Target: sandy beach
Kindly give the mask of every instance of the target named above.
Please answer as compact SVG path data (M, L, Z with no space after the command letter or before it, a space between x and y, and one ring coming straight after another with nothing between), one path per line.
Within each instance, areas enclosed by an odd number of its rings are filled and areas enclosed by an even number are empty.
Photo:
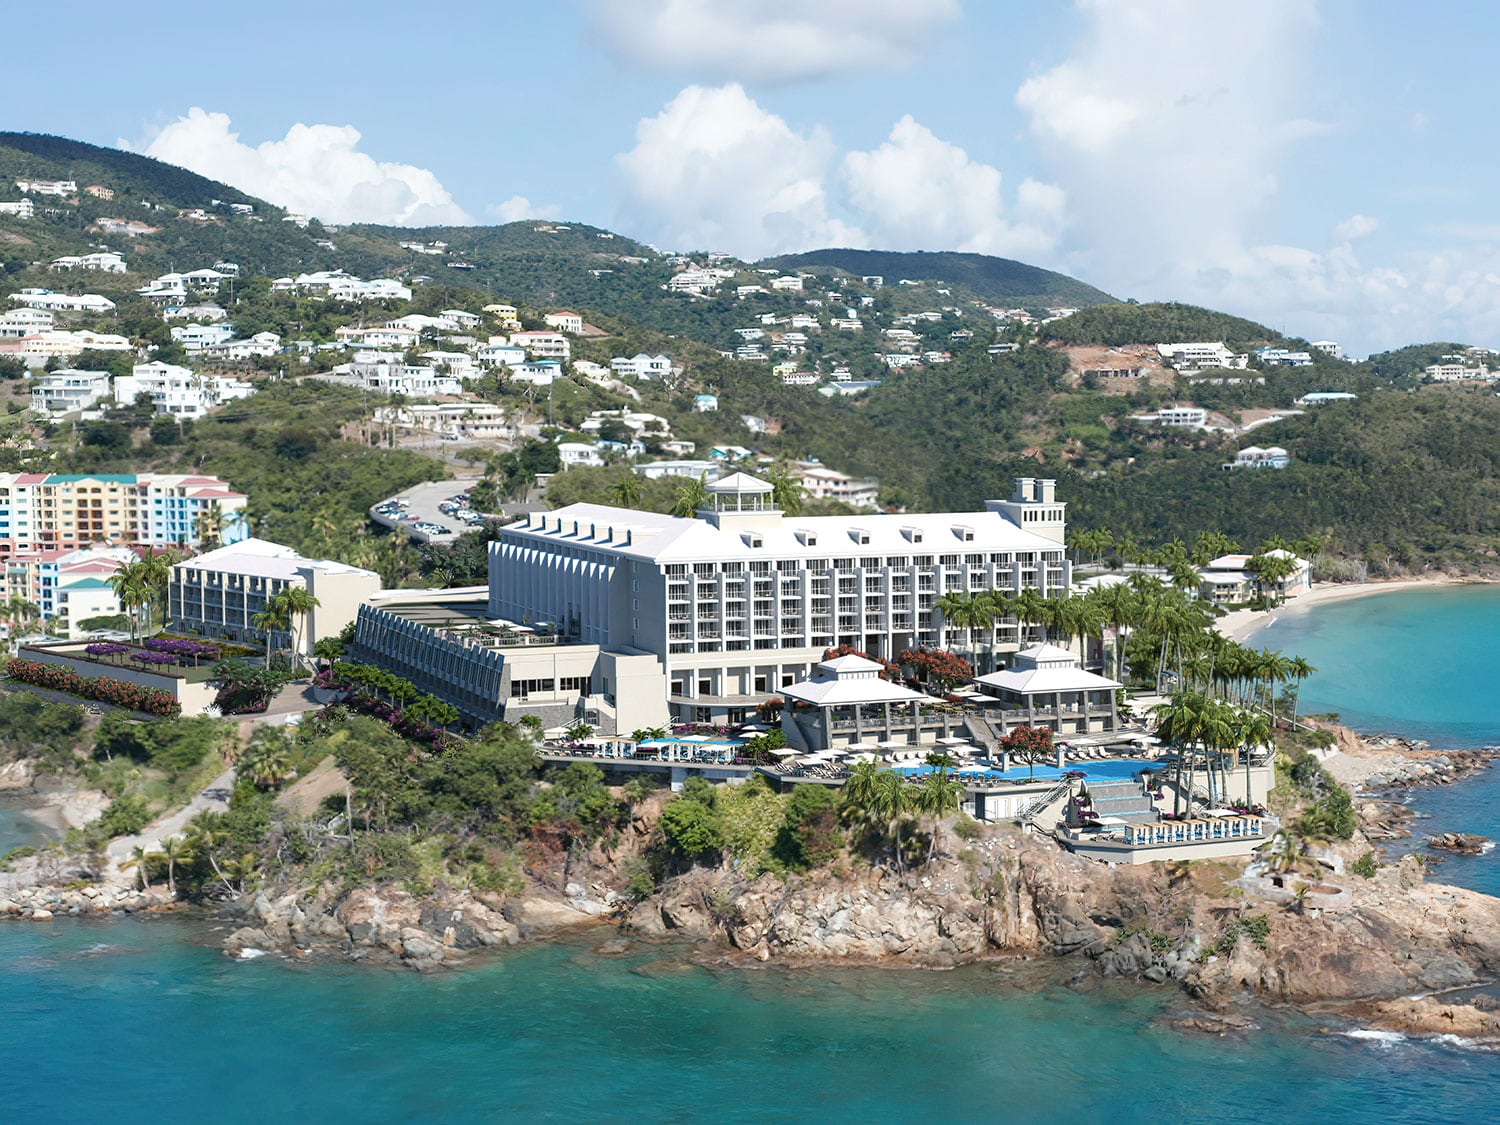
M1248 636L1281 616L1304 612L1319 605L1387 593L1431 587L1482 584L1487 580L1468 577L1438 576L1388 580L1358 583L1323 583L1272 610L1236 610L1217 620L1215 626L1222 635L1237 642L1244 642Z

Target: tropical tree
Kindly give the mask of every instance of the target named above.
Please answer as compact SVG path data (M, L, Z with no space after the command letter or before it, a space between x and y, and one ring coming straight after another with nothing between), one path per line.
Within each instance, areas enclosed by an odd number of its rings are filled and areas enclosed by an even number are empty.
M303 646L302 635L312 611L320 606L322 602L303 586L289 586L272 599L278 610L293 628L292 640L293 658L300 666Z
M804 507L807 494L806 488L800 479L783 468L777 467L767 477L772 489L771 497L773 506L787 515L795 516L801 513Z
M167 865L168 890L171 897L176 898L175 872L178 864L189 862L192 855L188 841L183 836L175 836L162 841L159 854Z
M967 596L956 592L943 595L937 602L937 608L949 626L963 630L966 647L971 658L977 661L977 646L974 639L975 631L993 631L994 616L990 601L980 596Z
M161 853L148 851L143 847L138 845L133 847L130 857L122 861L119 865L123 871L134 868L137 872L142 891L148 893L151 889L150 885L148 868L150 864L164 858Z
M1291 718L1293 726L1297 724L1300 707L1300 691L1302 682L1318 670L1303 657L1294 655L1290 660L1289 675L1297 684L1293 698L1293 712Z
M290 628L290 618L283 605L274 597L265 604L262 610L252 615L250 619L251 624L263 635L265 642L265 667L270 668L274 640L277 635L287 633Z
M632 471L628 471L610 490L610 496L615 505L625 508L635 508L641 501L644 495L644 486L639 476Z
M877 819L888 828L893 837L895 862L899 870L904 866L901 836L901 825L911 807L911 790L902 774L894 770L885 770L877 774L872 811Z
M1269 717L1261 712L1242 710L1235 716L1233 738L1238 747L1237 753L1243 761L1245 776L1245 800L1247 805L1253 804L1250 769L1251 753L1256 746L1270 745L1273 737L1273 725Z
M247 778L260 789L274 789L290 777L292 773L289 748L285 739L278 731L269 731L263 736L258 736L240 756L237 769L239 775Z
M115 572L107 578L106 582L114 592L121 605L130 616L132 639L139 637L141 624L139 610L150 603L153 591L144 563L140 560L119 563Z
M706 472L688 480L678 487L673 505L670 510L671 515L682 518L693 518L699 510L707 508L710 502L710 496L707 485L707 477Z
M964 786L950 775L946 767L939 766L931 772L925 775L911 797L912 806L921 813L932 818L933 826L927 861L930 864L939 845L942 819L960 808L965 792Z
M199 512L195 520L195 535L200 549L207 550L221 546L225 527L225 518L221 506L216 502Z
M1035 765L1039 762L1046 762L1056 756L1051 728L1043 726L1034 727L1022 725L1014 728L999 742L1000 751L1015 760L1026 762L1029 768L1029 777L1034 779Z

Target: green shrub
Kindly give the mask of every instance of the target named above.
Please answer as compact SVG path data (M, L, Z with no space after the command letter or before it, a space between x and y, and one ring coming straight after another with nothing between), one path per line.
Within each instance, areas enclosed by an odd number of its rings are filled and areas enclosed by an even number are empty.
M1363 854L1350 865L1350 871L1365 878L1373 878L1382 866L1375 852L1371 849Z
M713 809L699 801L680 797L666 806L658 823L668 848L682 858L694 860L716 854L723 846L724 842L718 819Z
M138 833L152 821L152 813L148 802L143 795L127 793L114 800L92 827L96 833L107 839Z

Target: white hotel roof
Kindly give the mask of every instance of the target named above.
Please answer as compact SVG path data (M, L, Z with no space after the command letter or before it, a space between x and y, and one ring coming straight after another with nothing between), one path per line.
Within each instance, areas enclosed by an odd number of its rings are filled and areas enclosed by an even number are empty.
M316 560L303 557L292 548L255 538L245 540L209 551L177 564L175 569L237 574L266 578L285 579L296 577L302 569L311 568L328 573L361 574L374 575L370 571L329 560Z
M567 544L656 562L844 557L850 556L973 553L992 551L1062 551L1062 544L1021 529L997 512L914 514L874 514L818 517L784 516L764 520L764 526L745 525L732 518L728 527L719 528L705 520L582 503L543 513L535 513L505 528L502 537ZM817 538L813 545L803 542L809 532ZM922 534L919 542L909 537L914 530ZM860 532L867 535L868 543L856 541ZM751 547L752 537L759 537L761 546ZM965 531L972 531L972 541L962 538Z

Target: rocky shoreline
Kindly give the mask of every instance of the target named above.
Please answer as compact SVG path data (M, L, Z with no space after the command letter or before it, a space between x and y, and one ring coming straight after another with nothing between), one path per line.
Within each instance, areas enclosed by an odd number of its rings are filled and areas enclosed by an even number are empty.
M424 972L457 966L486 951L597 927L602 955L664 942L693 942L695 959L710 964L815 967L830 965L941 969L987 960L1076 959L1082 976L1174 983L1197 1001L1202 1013L1187 1020L1197 1030L1222 1034L1243 1022L1235 1007L1244 999L1308 1006L1349 1004L1351 1016L1395 1031L1440 1034L1448 1024L1482 1032L1491 1025L1456 1005L1389 1007L1409 997L1480 986L1500 976L1500 899L1425 881L1422 863L1410 855L1365 877L1347 873L1354 860L1384 839L1400 838L1404 806L1363 794L1359 803L1363 831L1355 840L1320 854L1324 891L1298 903L1230 863L1104 867L1061 850L1051 840L1008 827L992 827L933 864L903 871L852 865L789 878L744 876L729 867L691 869L641 903L620 894L619 863L595 855L570 878L534 872L525 892L511 895L444 889L423 898L394 887L265 889L207 910L231 928L223 946L229 954L398 965ZM0 880L0 916L44 920L71 915L174 909L163 889L88 883L50 858L18 859ZM1416 744L1373 741L1328 762L1357 775L1364 793L1459 780L1489 765L1492 751L1433 752Z

